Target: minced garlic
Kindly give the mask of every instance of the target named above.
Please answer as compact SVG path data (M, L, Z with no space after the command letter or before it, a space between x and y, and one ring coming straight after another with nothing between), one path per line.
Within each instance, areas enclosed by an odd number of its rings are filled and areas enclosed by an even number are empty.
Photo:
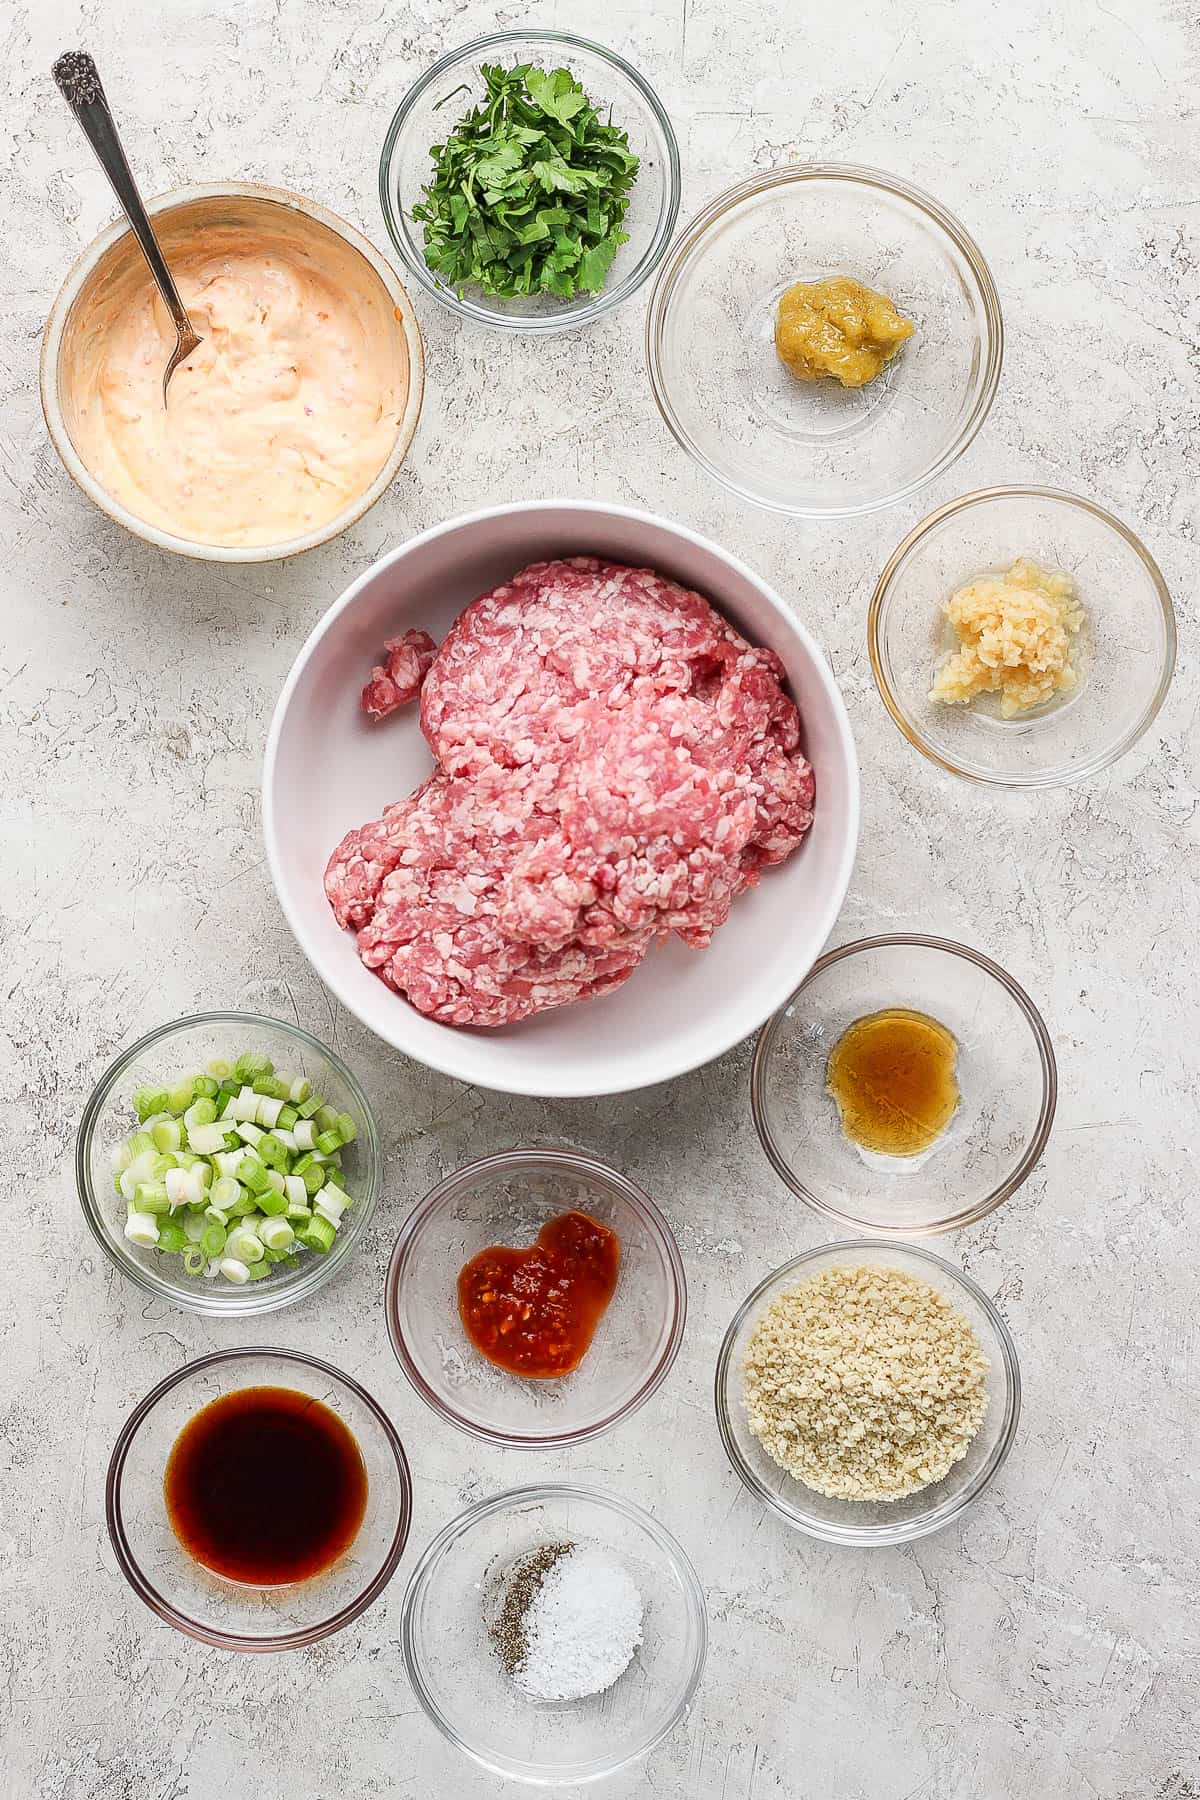
M775 1297L753 1328L744 1362L744 1395L750 1427L770 1457L798 1480L828 1497L892 1502L940 1480L967 1452L986 1410L987 1361L971 1323L932 1285L900 1269L867 1264L832 1267Z
M936 671L930 700L948 703L967 703L985 692L1000 695L999 716L1009 720L1075 687L1077 678L1072 662L1072 641L1085 619L1070 576L1061 571L1048 571L1026 558L1019 558L1006 573L982 576L958 590L945 605L945 616L958 638L958 646Z

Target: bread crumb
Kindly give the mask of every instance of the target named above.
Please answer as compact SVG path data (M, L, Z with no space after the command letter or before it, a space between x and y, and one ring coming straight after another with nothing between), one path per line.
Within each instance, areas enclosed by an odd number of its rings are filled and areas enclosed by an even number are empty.
M1062 571L1046 571L1030 559L1020 558L1003 574L985 575L959 589L944 606L945 615L959 642L936 672L929 699L947 704L966 704L984 692L1000 694L1000 716L1009 720L1075 687L1078 678L1072 662L1073 640L1085 620L1071 577Z
M941 1480L966 1453L985 1415L988 1362L971 1323L934 1286L898 1268L867 1264L831 1267L775 1297L754 1326L744 1361L744 1396L750 1427L769 1456L792 1476L826 1497L892 1502Z

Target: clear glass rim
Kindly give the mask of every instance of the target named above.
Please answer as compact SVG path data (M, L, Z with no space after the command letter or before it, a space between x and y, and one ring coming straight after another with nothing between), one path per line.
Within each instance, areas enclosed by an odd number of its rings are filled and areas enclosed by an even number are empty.
M76 1186L84 1217L101 1249L119 1272L145 1291L187 1311L211 1317L243 1317L269 1313L310 1295L331 1278L352 1252L374 1211L380 1182L381 1154L377 1123L362 1086L342 1059L303 1027L263 1015L226 1010L217 1010L190 1015L157 1026L111 1060L100 1076L86 1104L76 1136L75 1155ZM363 1186L349 1215L352 1230L338 1237L329 1253L309 1259L312 1265L296 1279L273 1287L270 1282L249 1284L226 1295L204 1288L188 1289L164 1279L126 1253L108 1227L94 1192L91 1174L91 1143L107 1100L123 1073L139 1056L162 1041L191 1028L230 1025L282 1032L324 1059L346 1085L360 1114L360 1140L366 1149Z
M966 450L986 420L998 387L1004 357L1004 327L998 292L983 253L960 221L924 190L871 166L834 162L802 162L758 172L718 194L684 228L657 273L646 316L645 351L652 391L660 414L677 443L720 485L756 506L795 518L826 519L862 516L906 500L938 477ZM770 189L814 180L835 180L876 188L911 205L948 236L970 269L987 322L985 351L970 412L955 436L923 471L887 493L859 502L800 505L767 498L713 463L678 416L662 368L662 343L666 320L684 265L715 224L740 205Z
M560 1449L600 1437L639 1409L657 1392L673 1366L682 1342L687 1314L686 1276L675 1236L654 1200L626 1176L585 1153L560 1149L522 1148L483 1157L450 1174L419 1201L401 1227L386 1273L384 1300L388 1334L396 1359L413 1389L438 1416L474 1438L513 1449L535 1451ZM482 1424L456 1411L427 1383L409 1348L400 1319L400 1292L414 1244L445 1203L480 1180L505 1170L521 1171L537 1165L589 1177L614 1186L654 1236L669 1270L671 1294L668 1330L663 1348L636 1391L608 1414L580 1427L548 1434L514 1433Z
M1048 485L998 485L972 491L942 506L913 527L889 557L875 588L868 612L867 641L873 676L882 701L896 726L913 747L947 773L979 784L1017 790L1035 790L1067 785L1090 778L1116 762L1136 744L1157 716L1172 683L1177 655L1177 629L1174 607L1167 584L1153 556L1139 537L1110 511L1085 498ZM946 521L973 507L1003 499L1042 499L1065 505L1090 516L1121 538L1134 551L1149 576L1162 612L1165 652L1157 686L1137 720L1114 743L1062 770L1040 770L1028 775L994 773L961 767L930 744L902 705L891 679L883 628L889 603L899 574L929 533Z
M872 1237L847 1239L819 1245L788 1260L763 1278L738 1307L720 1345L714 1380L714 1404L719 1433L727 1458L747 1489L793 1528L810 1537L826 1543L857 1548L889 1547L914 1541L944 1528L961 1514L987 1486L1008 1457L1014 1441L1021 1410L1021 1377L1014 1338L994 1302L966 1273L926 1248L897 1239ZM834 1255L876 1255L890 1251L923 1262L970 1296L983 1311L999 1343L1005 1376L1005 1405L997 1440L987 1459L966 1487L919 1518L888 1524L853 1527L798 1517L757 1475L743 1458L730 1424L730 1377L734 1343L746 1319L774 1285L803 1270L814 1261Z
M708 1619L704 1592L691 1560L672 1533L642 1507L616 1494L577 1482L535 1484L506 1490L476 1502L443 1526L425 1549L409 1577L402 1605L402 1649L412 1689L429 1719L454 1746L492 1773L540 1786L583 1783L608 1777L649 1755L673 1730L690 1706L703 1675L708 1643ZM618 1758L543 1773L528 1765L489 1755L468 1741L443 1714L426 1685L416 1645L413 1615L445 1551L485 1519L523 1505L574 1498L609 1509L642 1528L662 1552L684 1592L697 1640L688 1676L673 1712L646 1741Z
M409 89L393 116L382 146L378 179L380 203L388 234L405 267L424 290L455 315L489 328L547 335L587 325L614 308L645 283L665 255L678 217L681 195L681 160L674 130L661 100L645 78L619 54L580 35L566 31L529 28L485 34L443 54ZM391 162L395 146L413 110L429 88L458 63L531 39L593 54L620 72L642 96L662 133L667 155L663 197L654 234L646 253L622 280L568 316L551 314L537 318L506 315L458 296L436 280L405 226L402 211L390 188Z
M412 1479L402 1442L386 1413L370 1393L351 1377L325 1361L294 1349L253 1345L216 1352L189 1361L159 1382L138 1404L123 1425L111 1455L106 1479L105 1506L108 1533L119 1566L136 1595L159 1617L189 1637L214 1647L253 1653L264 1653L307 1646L341 1629L366 1610L390 1582L406 1546L412 1511ZM395 1461L400 1497L399 1514L390 1545L381 1566L360 1594L325 1620L278 1636L258 1637L221 1630L190 1618L162 1596L137 1563L125 1532L121 1501L121 1485L129 1451L143 1423L159 1402L190 1376L230 1363L244 1363L257 1358L269 1358L292 1363L326 1376L351 1392L379 1423Z
M923 934L891 933L859 939L823 954L784 1004L763 1027L755 1044L750 1071L751 1111L760 1142L775 1171L788 1188L818 1214L840 1226L871 1234L876 1241L895 1242L894 1229L878 1226L812 1192L783 1151L772 1129L767 1094L768 1068L788 1012L804 992L824 971L854 956L881 949L913 947L958 956L994 979L1016 1004L1028 1024L1038 1057L1042 1082L1041 1104L1035 1128L1012 1170L990 1193L946 1218L906 1228L914 1239L939 1235L978 1222L1018 1191L1040 1160L1050 1136L1056 1112L1058 1089L1057 1066L1052 1041L1039 1010L1023 987L1002 966L978 950L952 940Z

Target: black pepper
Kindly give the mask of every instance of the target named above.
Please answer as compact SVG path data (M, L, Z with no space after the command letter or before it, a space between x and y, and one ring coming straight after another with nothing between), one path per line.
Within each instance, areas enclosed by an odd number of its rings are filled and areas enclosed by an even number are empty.
M503 1596L498 1612L487 1629L507 1674L511 1675L522 1666L527 1653L526 1616L548 1573L562 1557L574 1548L573 1542L565 1540L540 1545L522 1555L509 1565L500 1581Z

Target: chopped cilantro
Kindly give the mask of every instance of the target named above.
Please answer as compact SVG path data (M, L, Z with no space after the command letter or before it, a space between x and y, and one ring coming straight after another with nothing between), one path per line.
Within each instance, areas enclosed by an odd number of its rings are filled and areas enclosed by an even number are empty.
M602 290L617 250L629 237L621 228L639 165L624 130L601 120L580 85L565 68L546 73L527 64L514 67L482 66L487 97L459 122L445 142L431 147L434 173L411 217L423 225L426 263L439 280L459 291L473 283L494 297L508 298L550 292L564 299Z

